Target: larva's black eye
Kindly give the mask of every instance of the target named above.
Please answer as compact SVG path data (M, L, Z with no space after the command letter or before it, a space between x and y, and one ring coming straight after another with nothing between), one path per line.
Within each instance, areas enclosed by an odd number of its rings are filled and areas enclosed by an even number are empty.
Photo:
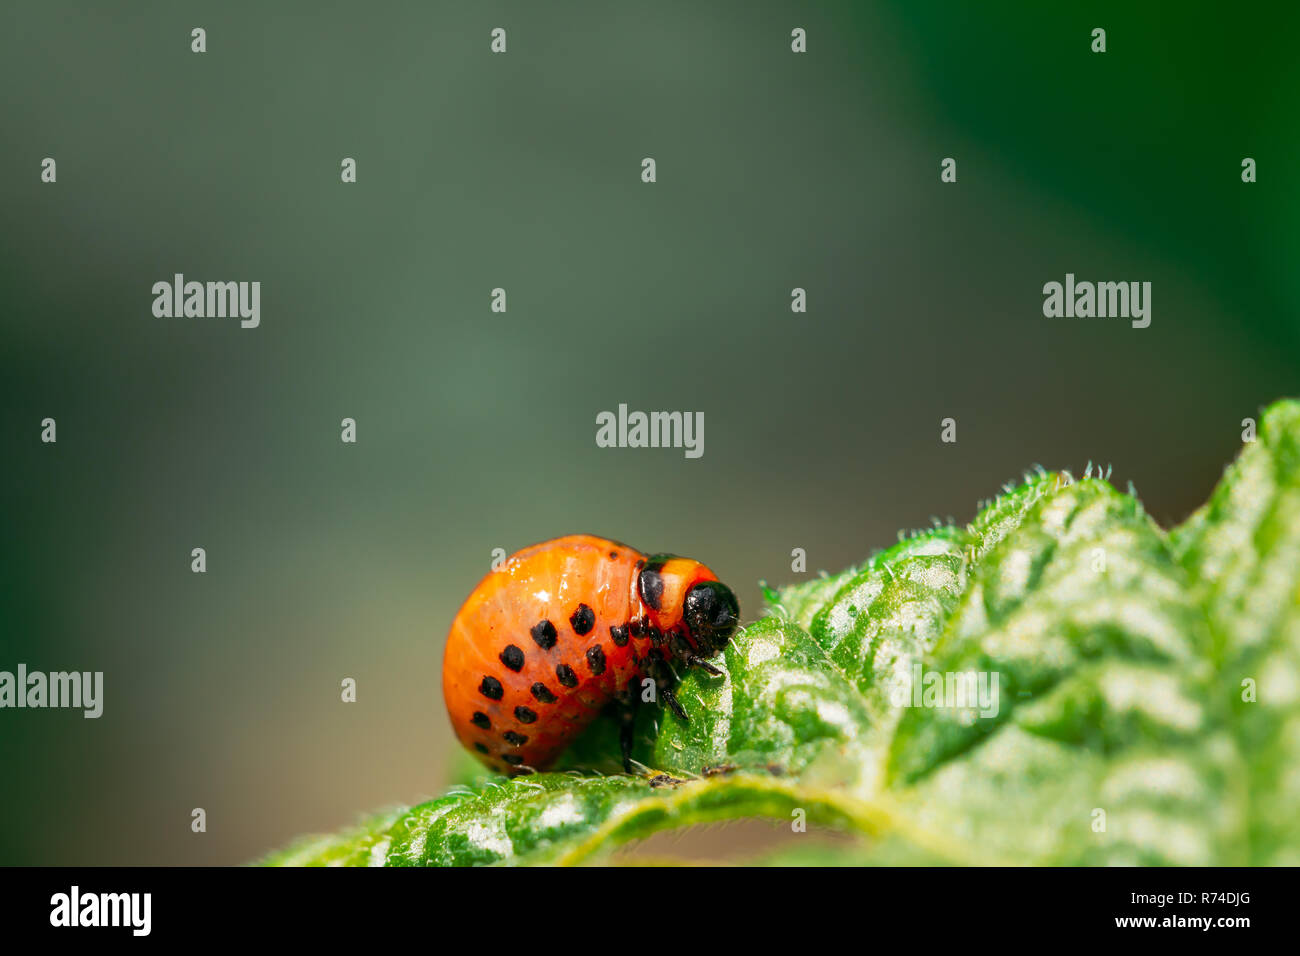
M693 636L716 646L726 645L739 622L739 604L733 592L725 585L717 581L698 583L688 591L683 605L683 617Z

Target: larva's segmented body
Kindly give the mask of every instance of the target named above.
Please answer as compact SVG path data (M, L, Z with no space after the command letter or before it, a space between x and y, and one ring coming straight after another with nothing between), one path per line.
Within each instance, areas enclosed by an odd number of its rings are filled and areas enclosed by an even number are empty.
M443 687L449 715L460 741L492 769L513 774L525 769L544 769L613 699L622 703L624 764L628 766L633 709L640 698L636 684L646 675L656 681L657 693L680 717L686 717L672 692L675 666L698 666L720 674L707 660L727 644L738 622L739 608L733 593L704 564L670 555L648 556L615 541L588 535L571 535L522 549L485 577L465 601L452 624L444 654Z

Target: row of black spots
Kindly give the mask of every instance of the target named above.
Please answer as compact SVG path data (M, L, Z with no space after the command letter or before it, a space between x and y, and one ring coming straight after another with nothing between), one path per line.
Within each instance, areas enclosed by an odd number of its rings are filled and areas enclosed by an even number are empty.
M479 690L482 695L494 701L502 701L504 694L504 688L500 681L490 675L484 677L479 686ZM530 692L534 699L544 703L554 703L556 699L554 694L541 682L536 682L530 687ZM566 683L565 672L572 676L572 672L565 664L557 668L557 675L562 683ZM475 718L481 717L487 721L487 716L479 712L475 712ZM576 685L576 675L573 679Z
M585 656L591 673L595 676L603 675L607 664L606 658L602 645L596 644L587 650ZM482 695L494 701L502 701L504 694L504 687L498 679L487 674L481 681L478 689ZM516 645L510 645L501 653L500 658L507 668L518 673L523 668L524 658L523 653ZM578 677L568 664L559 664L555 671L557 678L562 685L568 688L577 687ZM537 681L531 686L530 691L534 699L546 703L554 703L555 697L545 685Z
M505 761L509 765L517 767L522 765L523 759L522 755L506 753L501 755L501 759ZM474 742L474 749L485 756L492 756L491 749L481 742Z
M547 651L557 644L558 634L553 624L545 618L529 630L536 645ZM589 606L581 602L569 619L576 634L583 636L595 627L595 613ZM499 655L502 664L514 673L521 672L526 661L524 650L511 643ZM603 648L598 643L587 650L585 656L591 673L597 677L606 671L607 662ZM503 699L504 687L497 678L486 674L479 685L480 692L489 699L499 701ZM542 682L534 682L530 688L530 694L538 703L551 704L556 702L557 696ZM578 677L569 665L561 664L556 667L556 676L562 687L573 688L578 685ZM630 625L612 625L610 629L611 637L617 646L625 646L629 638ZM537 713L522 705L515 708L515 715L523 724L537 721ZM471 722L484 729L490 729L490 720L485 713L475 711Z
M548 619L542 619L530 629L530 635L539 648L549 651L555 647L558 641L558 633L553 623ZM585 636L595 627L595 614L592 608L581 602L570 617L570 623L577 636ZM525 652L518 645L508 644L499 655L499 659L506 668L515 673L521 672L526 662ZM500 681L489 675L482 679L479 689L483 695L495 701L502 700L504 691ZM555 697L544 684L536 683L530 689L534 698L545 703L554 703ZM569 670L562 664L557 670L557 676L565 686L576 686L568 683L562 670ZM603 652L600 652L601 670L603 670ZM592 661L592 652L588 651L588 660Z
M481 710L475 710L469 721L481 730L491 730L491 718ZM502 735L508 744L512 744L516 747L521 747L528 742L528 735L512 730L508 730ZM527 708L515 708L515 717L526 723L531 723L537 719L537 715ZM483 743L476 743L473 748L486 756L491 756L491 750ZM519 711L524 711L523 715Z
M590 606L580 602L569 618L569 623L575 634L581 637L589 633L595 626L595 612ZM555 647L558 639L558 632L554 624L548 619L543 619L529 629L533 640L541 649L549 651Z

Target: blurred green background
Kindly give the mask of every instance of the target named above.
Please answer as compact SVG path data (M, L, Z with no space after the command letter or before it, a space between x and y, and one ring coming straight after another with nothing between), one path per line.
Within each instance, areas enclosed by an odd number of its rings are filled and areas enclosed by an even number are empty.
M1239 444L1242 417L1299 388L1297 10L1168 3L749 3L5 3L0 14L0 283L3 527L0 535L0 669L104 670L105 716L92 722L76 711L0 711L0 864L237 863L310 830L334 830L365 811L439 792L456 755L439 692L444 630L492 556L565 532L589 531L706 560L754 609L760 580L791 581L790 550L806 548L810 571L842 568L935 516L969 520L977 503L1033 463L1081 471L1089 460L1113 464L1116 485L1132 481L1158 521L1177 522L1205 497ZM179 272L195 280L261 280L262 327L244 331L234 319L155 319L150 286ZM705 412L705 454L595 447L595 415L618 406ZM1153 322L1043 318L1041 286L1070 272L1082 279L1152 281ZM489 53L489 30L507 28L508 54ZM790 313L792 287L808 289L809 313ZM342 157L357 158L359 182L339 183ZM940 419L958 420L958 444L939 442ZM358 420L358 444L339 442L341 418ZM940 183L940 159L958 159L958 183ZM340 704L339 682L356 677L359 702ZM39 442L43 417L58 419L58 444ZM190 573L191 548L207 548L208 573ZM790 53L792 28L807 29L808 54ZM1094 26L1107 28L1108 53L1089 52ZM1259 182L1241 183L1242 157L1258 160ZM207 809L208 833L190 832L191 808ZM207 29L208 53L189 52L194 26ZM58 160L57 185L38 179L45 156ZM639 182L644 156L657 159L658 183ZM507 314L489 312L489 291L508 292Z

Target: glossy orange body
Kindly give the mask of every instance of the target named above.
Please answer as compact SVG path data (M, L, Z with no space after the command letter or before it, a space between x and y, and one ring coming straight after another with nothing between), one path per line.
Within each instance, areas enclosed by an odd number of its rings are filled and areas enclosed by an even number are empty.
M443 689L450 719L460 742L491 768L507 773L546 768L616 695L640 678L663 637L681 623L683 593L694 583L717 580L710 570L697 562L674 557L664 563L664 590L656 608L647 607L638 590L638 578L648 556L619 542L588 535L571 535L522 549L485 577L468 597L452 623L444 654Z

